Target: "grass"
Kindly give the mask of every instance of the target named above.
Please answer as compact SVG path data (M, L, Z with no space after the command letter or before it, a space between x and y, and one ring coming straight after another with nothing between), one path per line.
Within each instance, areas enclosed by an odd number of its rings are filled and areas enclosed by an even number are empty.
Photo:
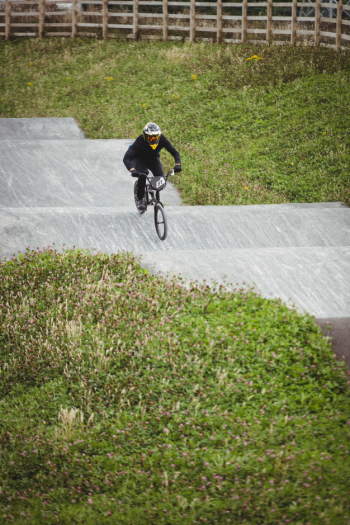
M156 121L182 154L184 172L175 179L185 201L194 205L221 204L250 204L296 202L341 201L350 204L350 177L348 168L350 159L350 51L335 52L329 49L312 47L196 44L179 43L106 41L58 39L0 41L0 117L75 116L89 138L119 138L136 137L148 120ZM163 159L166 166L172 165L172 159L165 155Z
M0 514L2 523L166 524L219 523L263 525L344 525L350 522L349 493L350 399L344 364L338 362L313 319L287 307L278 300L263 299L251 289L228 290L223 287L194 283L185 289L179 277L168 279L149 275L132 256L124 252L116 255L67 250L61 253L51 248L23 253L0 265Z

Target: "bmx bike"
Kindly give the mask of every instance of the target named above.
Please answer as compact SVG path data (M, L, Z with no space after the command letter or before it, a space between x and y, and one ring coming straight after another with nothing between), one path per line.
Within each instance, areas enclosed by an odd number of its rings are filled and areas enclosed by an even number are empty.
M163 204L160 200L160 191L166 187L167 180L169 176L173 176L175 174L174 169L172 169L162 176L148 176L147 174L141 173L139 174L146 176L145 196L146 206L144 209L140 210L137 205L139 200L137 196L138 180L134 183L134 197L136 206L140 214L144 213L150 205L154 206L154 219L156 231L159 238L162 241L166 239L168 231L167 220Z

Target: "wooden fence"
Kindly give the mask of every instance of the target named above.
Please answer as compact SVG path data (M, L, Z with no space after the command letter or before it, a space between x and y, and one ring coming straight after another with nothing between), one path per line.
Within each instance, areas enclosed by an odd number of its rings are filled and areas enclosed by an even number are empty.
M138 39L183 39L192 42L199 38L204 38L212 41L241 43L245 42L291 44L305 43L343 49L350 47L350 5L343 5L342 0L337 3L324 3L318 0L313 3L298 2L294 0L287 2L249 2L245 0L241 2L228 2L220 0L213 2L153 0L50 0L24 1L0 0L0 37L4 38L33 36L41 38L54 36L75 37L84 36L104 38L120 37Z

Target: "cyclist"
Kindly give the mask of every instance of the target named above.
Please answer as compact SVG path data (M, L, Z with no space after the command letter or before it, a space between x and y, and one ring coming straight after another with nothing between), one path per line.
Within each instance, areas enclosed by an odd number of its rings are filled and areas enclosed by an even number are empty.
M181 172L181 160L179 152L175 149L166 137L162 134L159 126L154 123L150 122L144 127L143 132L128 149L124 156L123 161L126 167L130 172L133 177L138 177L138 187L137 191L138 207L142 212L146 207L146 202L144 196L145 191L146 177L139 172L148 174L150 170L154 176L163 176L163 167L159 157L163 147L174 157L175 161L174 172Z

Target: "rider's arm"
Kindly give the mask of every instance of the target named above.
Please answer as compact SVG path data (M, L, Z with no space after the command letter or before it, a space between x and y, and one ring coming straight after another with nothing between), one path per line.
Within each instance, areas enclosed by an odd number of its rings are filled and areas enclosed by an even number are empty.
M137 138L133 144L129 147L124 156L123 160L124 164L129 171L133 171L135 169L133 163L134 165L134 159L137 158L138 154L139 144L139 137Z
M179 153L164 135L162 137L163 140L161 141L163 142L162 147L166 147L164 148L174 157L176 166L177 165L181 165L181 158Z

